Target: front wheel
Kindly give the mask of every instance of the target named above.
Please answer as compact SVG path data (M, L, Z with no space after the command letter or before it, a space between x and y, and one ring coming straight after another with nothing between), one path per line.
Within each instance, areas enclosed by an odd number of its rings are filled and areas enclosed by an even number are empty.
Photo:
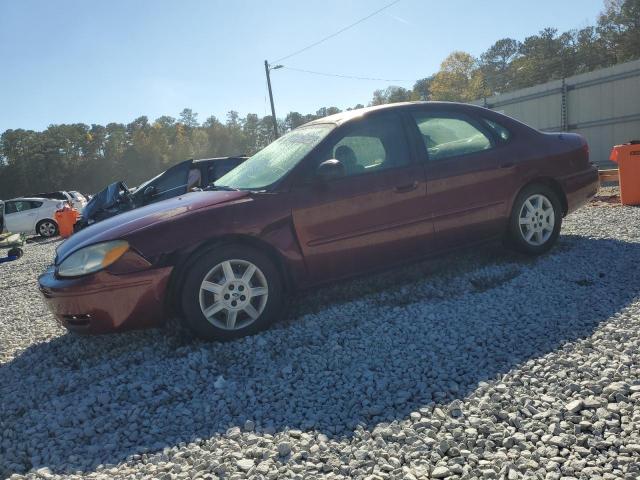
M206 340L230 340L255 333L269 326L282 311L284 295L282 282L278 270L269 257L261 252L248 247L227 245L222 245L198 257L193 263L183 283L182 294L182 303L186 325L198 336Z
M509 233L510 243L518 250L524 253L535 255L541 254L549 250L557 240L559 235L562 221L562 213L560 201L556 193L550 188L544 185L531 185L522 190L516 199L510 218Z

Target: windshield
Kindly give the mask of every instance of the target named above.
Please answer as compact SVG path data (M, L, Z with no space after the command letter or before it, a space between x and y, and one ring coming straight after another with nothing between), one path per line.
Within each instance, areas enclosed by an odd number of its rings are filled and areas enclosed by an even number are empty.
M214 185L224 187L231 187L237 189L258 190L263 189L274 183L285 175L316 146L322 141L335 126L334 124L318 124L299 128L284 135L217 180Z

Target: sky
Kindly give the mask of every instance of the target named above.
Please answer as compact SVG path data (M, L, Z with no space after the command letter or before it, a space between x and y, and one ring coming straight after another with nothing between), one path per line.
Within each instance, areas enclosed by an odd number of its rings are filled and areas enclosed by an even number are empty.
M323 38L387 5L392 0L180 0L0 0L0 131L18 128L41 130L54 123L127 123L144 114L152 120L164 114L176 117L185 106L196 111L201 122L212 114L224 121L227 112L270 114L263 61L273 62ZM369 81L320 76L284 69L271 71L277 117L284 117L290 111L312 113L322 106L344 108L370 102L374 90L396 84L410 89L415 80L435 73L443 59L454 50L463 50L478 56L500 38L511 37L521 40L548 26L562 31L594 24L603 6L602 0L401 0L394 5L332 39L281 62L286 67L395 81Z

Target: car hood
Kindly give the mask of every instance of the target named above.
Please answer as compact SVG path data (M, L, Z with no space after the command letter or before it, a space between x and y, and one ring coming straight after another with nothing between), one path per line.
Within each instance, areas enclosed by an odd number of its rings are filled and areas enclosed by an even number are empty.
M91 219L98 212L115 206L119 197L121 189L127 189L126 185L122 182L114 182L106 187L105 189L97 193L87 204L83 212L83 216L87 220Z
M86 246L106 241L125 238L131 234L152 225L163 222L169 222L179 216L185 215L196 210L238 200L248 196L249 192L241 191L204 191L200 192L193 192L132 210L96 223L74 234L61 244L56 251L56 265L72 253Z

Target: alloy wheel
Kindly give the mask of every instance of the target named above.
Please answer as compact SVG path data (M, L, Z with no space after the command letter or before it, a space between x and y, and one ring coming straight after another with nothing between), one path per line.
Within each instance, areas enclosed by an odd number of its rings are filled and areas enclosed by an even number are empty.
M39 231L38 233L45 237L49 237L53 236L56 232L56 226L52 222L46 221L39 226Z
M555 224L555 213L554 208L550 200L545 196L541 194L535 194L528 197L523 203L519 215L519 226L522 237L527 243L533 246L540 246L546 243L553 233Z
M256 265L246 260L230 259L219 263L206 274L200 286L199 299L201 311L209 323L219 328L227 330L237 330L246 327L256 321L265 309L268 297L268 285L265 275Z

